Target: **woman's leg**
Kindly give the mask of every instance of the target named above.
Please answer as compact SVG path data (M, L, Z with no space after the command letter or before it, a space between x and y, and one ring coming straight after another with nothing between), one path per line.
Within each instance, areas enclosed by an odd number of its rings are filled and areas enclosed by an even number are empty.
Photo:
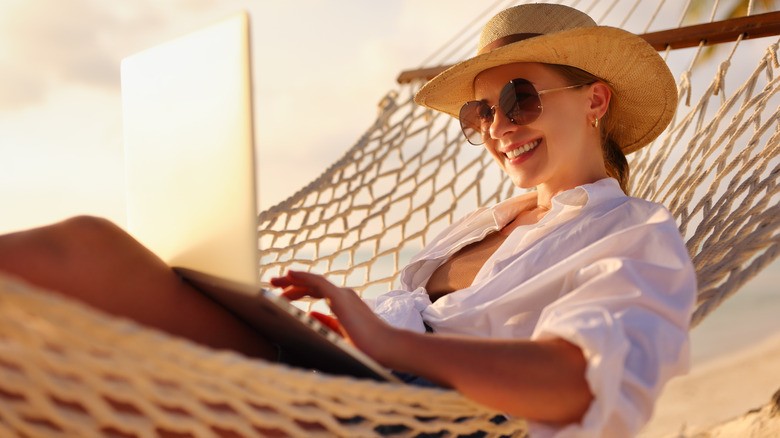
M0 236L0 270L52 291L73 297L111 314L125 316L142 323L214 348L235 350L251 356L276 360L276 350L250 328L221 307L183 281L160 259L119 227L107 220L86 216L81 216L48 226Z

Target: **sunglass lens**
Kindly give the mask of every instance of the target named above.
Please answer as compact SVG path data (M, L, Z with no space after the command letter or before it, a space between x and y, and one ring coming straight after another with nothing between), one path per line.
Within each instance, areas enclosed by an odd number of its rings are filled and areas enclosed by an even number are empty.
M484 102L476 101L470 101L463 105L459 114L459 119L462 131L469 142L474 145L479 145L484 143L483 132L486 132L492 122L493 114L491 109Z
M502 91L499 98L499 106L504 112L510 120L519 125L523 125L531 123L537 119L541 114L541 102L538 93L532 84L524 79L515 79L506 85Z
M503 88L500 94L498 106L514 124L525 125L533 122L541 115L542 107L538 92L528 80L518 78L511 81ZM463 105L459 114L461 128L468 141L472 144L477 145L483 144L489 129L493 121L494 112L486 103L479 101L470 101Z

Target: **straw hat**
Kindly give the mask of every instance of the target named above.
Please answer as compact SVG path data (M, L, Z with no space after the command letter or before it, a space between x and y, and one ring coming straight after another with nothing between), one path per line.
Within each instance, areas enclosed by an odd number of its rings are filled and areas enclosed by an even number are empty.
M418 104L457 117L461 106L466 102L474 99L473 85L475 77L484 70L514 62L535 62L573 66L588 72L608 82L616 92L611 115L617 122L611 136L626 155L650 143L667 127L677 107L677 89L674 78L666 64L654 49L640 37L621 29L597 25L589 16L573 8L552 4L528 4L513 7L500 12L487 23L481 34L477 56L457 64L443 72L424 85L414 99Z

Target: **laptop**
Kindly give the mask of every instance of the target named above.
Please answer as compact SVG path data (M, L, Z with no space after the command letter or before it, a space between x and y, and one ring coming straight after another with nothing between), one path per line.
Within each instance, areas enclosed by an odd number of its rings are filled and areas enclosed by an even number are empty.
M398 381L393 375L318 321L274 293L260 288L258 274L259 253L257 233L257 185L252 112L252 89L248 15L239 13L207 27L126 58L121 63L123 121L127 190L127 228L132 235L168 263L187 281L255 328L263 337L278 345L286 362L314 370L392 381Z

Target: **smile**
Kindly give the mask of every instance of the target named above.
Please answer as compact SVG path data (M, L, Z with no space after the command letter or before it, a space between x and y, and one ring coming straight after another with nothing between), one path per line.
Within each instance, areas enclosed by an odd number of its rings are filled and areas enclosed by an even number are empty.
M512 159L517 157L528 152L538 146L542 139L538 139L512 150L505 153L505 155L508 159Z

